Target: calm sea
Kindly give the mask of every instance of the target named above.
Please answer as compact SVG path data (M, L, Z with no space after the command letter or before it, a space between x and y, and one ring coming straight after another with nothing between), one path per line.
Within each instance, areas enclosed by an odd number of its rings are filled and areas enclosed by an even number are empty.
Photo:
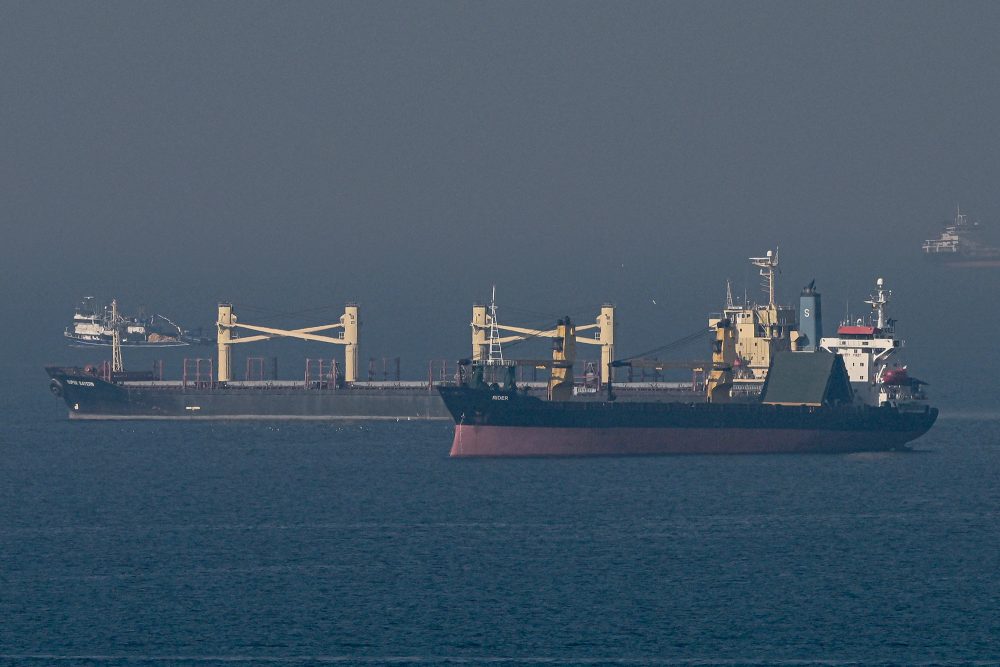
M70 423L38 377L38 392L22 402L8 395L0 447L0 663L99 665L321 664L954 664L1000 662L1000 415L946 415L911 454L507 460L449 460L450 427L442 423Z

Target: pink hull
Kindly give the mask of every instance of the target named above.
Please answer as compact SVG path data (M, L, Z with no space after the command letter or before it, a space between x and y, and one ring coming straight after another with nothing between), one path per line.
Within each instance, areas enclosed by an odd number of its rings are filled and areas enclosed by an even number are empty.
M589 456L614 455L692 454L826 453L869 451L884 451L903 448L906 443L919 437L923 433L795 430L790 429L622 428L564 428L456 425L451 453L452 457L490 456Z

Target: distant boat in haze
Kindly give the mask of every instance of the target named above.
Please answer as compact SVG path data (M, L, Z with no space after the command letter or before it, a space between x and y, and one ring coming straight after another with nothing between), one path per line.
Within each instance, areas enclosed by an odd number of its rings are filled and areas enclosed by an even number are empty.
M980 238L981 230L978 222L969 222L967 216L961 212L960 207L956 207L955 221L947 223L938 238L925 240L922 246L923 254L928 260L950 267L973 268L1000 267L1000 248L987 245Z
M172 347L212 342L185 330L168 318L159 314L134 316L124 315L118 312L116 301L98 308L94 297L89 296L83 298L75 310L71 324L64 330L64 336L72 345L83 346L112 346L117 333L122 346L133 347Z

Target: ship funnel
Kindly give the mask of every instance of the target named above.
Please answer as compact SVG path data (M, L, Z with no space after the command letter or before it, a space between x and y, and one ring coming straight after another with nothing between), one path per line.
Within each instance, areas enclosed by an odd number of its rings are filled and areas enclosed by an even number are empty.
M799 333L798 342L799 350L813 352L817 350L822 331L821 294L815 289L815 279L803 289L800 294L799 311Z

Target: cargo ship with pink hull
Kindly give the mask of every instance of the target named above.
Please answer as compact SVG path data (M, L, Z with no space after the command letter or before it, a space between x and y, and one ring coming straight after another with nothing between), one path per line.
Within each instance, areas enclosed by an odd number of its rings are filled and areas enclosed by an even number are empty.
M515 389L478 389L467 387L440 387L439 392L456 422L451 456L561 456L687 454L832 453L899 450L928 431L938 415L934 408L911 412L891 406L838 405L790 406L755 403L673 403L544 401L536 397L519 395Z
M572 383L574 327L569 317L559 321L555 333L547 398L531 395L515 382L514 363L496 355L459 362L464 370L459 385L437 389L456 425L450 455L458 457L638 455L671 454L841 453L904 450L933 426L939 411L927 405L922 381L912 378L895 357L903 345L885 311L891 293L879 278L867 317L842 323L834 337L823 338L819 294L812 283L802 291L797 319L793 308L775 306L773 283L778 256L755 258L770 292L768 305L735 304L730 296L723 314L710 319L709 336L712 346L712 363L703 398L693 401L660 400L618 396L612 379L614 368L635 363L629 359L608 362L608 380L599 396L577 393Z

